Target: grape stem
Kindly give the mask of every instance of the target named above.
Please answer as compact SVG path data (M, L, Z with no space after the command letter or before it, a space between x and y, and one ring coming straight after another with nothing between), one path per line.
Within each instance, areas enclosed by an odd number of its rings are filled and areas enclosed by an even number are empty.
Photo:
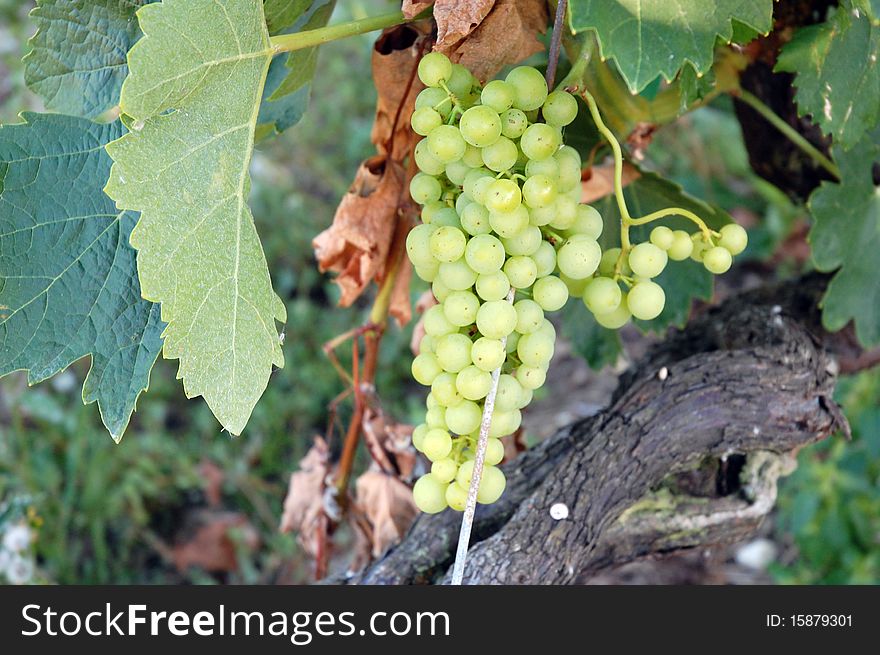
M710 243L713 235L717 236L699 216L686 209L678 207L669 207L651 213L641 217L632 217L627 206L623 191L623 153L619 142L613 133L604 122L595 100L588 90L582 89L581 94L587 104L596 127L612 148L614 160L614 192L615 198L621 218L621 230L620 234L621 248L621 253L616 263L614 275L615 279L620 279L624 263L632 247L629 232L630 227L644 225L668 216L677 215L694 222L703 234L706 242Z
M410 20L400 11L337 24L316 29L286 34L282 34L270 37L270 46L274 55L316 46L340 39L367 33L420 19L430 15L432 10L428 9Z
M482 476L490 428L501 372L501 366L492 372L492 383L485 400L479 435L477 442L472 477L468 491L467 499L462 519L451 581L450 585L462 585L464 572L476 507L478 491ZM513 303L516 290L512 288L507 297L507 303ZM502 344L506 349L507 336L501 339Z
M548 87L552 91L556 75L560 53L564 22L567 10L568 0L558 0L555 13L553 29L548 58L548 64L545 77Z

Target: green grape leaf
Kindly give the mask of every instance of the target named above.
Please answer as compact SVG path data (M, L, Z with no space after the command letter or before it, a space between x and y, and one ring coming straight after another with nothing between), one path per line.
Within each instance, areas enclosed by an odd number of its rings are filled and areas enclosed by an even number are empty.
M274 59L270 66L264 89L256 136L257 142L280 133L299 122L307 108L311 92L311 81L314 76L319 48L313 47L295 51ZM335 2L331 0L323 0L275 2L265 2L270 33L292 33L320 28L327 24L334 8ZM270 20L270 4L284 7L284 12L276 15L285 17Z
M712 295L712 276L700 263L690 260L681 262L671 261L655 281L663 287L666 297L664 309L658 317L650 321L634 321L644 331L661 332L670 325L683 326L689 317L691 305L694 299L710 300ZM717 229L733 220L727 213L688 194L678 185L653 173L642 172L640 177L625 188L624 193L631 215L635 217L642 216L667 207L680 207L691 211L703 219L711 228ZM593 206L603 215L605 226L600 242L603 248L620 247L619 230L620 215L613 197L607 197ZM634 244L649 240L650 230L659 225L665 225L673 229L681 229L693 234L698 228L690 221L684 218L673 216L642 226L635 226L630 229L630 240Z
M295 23L311 6L317 0L269 0L264 0L264 11L267 27L270 34L276 34L289 27ZM322 0L318 0L319 4Z
M772 0L653 0L570 0L570 23L573 31L594 30L598 37L602 56L614 60L633 93L638 93L660 75L670 82L688 61L698 73L706 73L712 65L716 37L730 43L734 36L733 22L737 21L762 33L768 32L772 25Z
M33 91L42 97L47 108L53 111L90 118L98 116L117 104L121 87L128 71L126 57L128 50L142 36L134 14L140 7L156 0L39 0L31 15L38 29L30 41L30 51L23 60L26 85Z
M147 388L151 369L162 347L159 306L141 299L134 252L128 241L138 215L127 211L119 212L102 190L112 164L103 147L123 134L121 123L97 124L85 119L58 115L25 114L26 123L0 127L0 375L26 368L30 385L47 379L86 355L91 355L91 369L82 388L85 403L97 401L104 423L115 440L121 439L140 393Z
M137 14L145 35L129 53L130 73L122 88L121 105L132 131L106 147L114 162L106 190L120 208L141 211L141 218L132 233L143 297L162 304L162 318L166 321L164 357L181 360L178 373L188 397L203 396L218 420L232 433L240 435L274 368L284 364L276 322L287 320L284 304L273 291L266 260L247 201L250 184L248 171L265 79L272 55L261 3L248 0L166 0L142 8Z
M833 331L840 329L853 319L859 341L866 346L880 345L880 271L876 264L877 254L880 250L880 189L872 175L872 163L880 163L880 127L846 153L839 145L834 147L834 158L841 170L841 183L823 182L812 194L808 203L815 222L810 234L813 260L818 270L828 272L839 269L829 284L823 303L823 322L826 328Z
M849 149L880 120L880 26L874 25L864 13L840 9L825 23L800 29L782 51L777 61L776 70L795 73L796 100L799 113L810 116L838 144Z
M580 298L572 297L562 311L561 323L562 327L562 334L568 339L576 353L585 359L591 368L598 370L607 365L614 365L622 351L622 347L618 331L606 329L599 325L593 316L586 308Z

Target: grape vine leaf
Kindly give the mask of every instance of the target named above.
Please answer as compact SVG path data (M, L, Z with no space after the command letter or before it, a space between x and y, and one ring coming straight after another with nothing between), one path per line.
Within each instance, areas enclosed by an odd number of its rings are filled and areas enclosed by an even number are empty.
M117 104L120 89L128 71L126 57L128 50L142 35L134 14L140 7L156 0L38 0L36 8L30 13L38 29L29 42L31 49L23 60L26 85L33 91L42 97L47 108L53 111L90 118L98 116Z
M839 269L829 284L823 303L823 323L828 330L839 330L853 319L858 340L865 346L880 345L880 271L876 264L877 254L880 250L880 188L872 173L872 164L880 165L880 127L876 129L849 151L844 152L840 146L835 146L833 155L841 171L841 183L824 182L814 191L809 200L809 207L815 221L810 237L814 263L820 271L830 272Z
M633 93L638 93L660 75L670 82L685 63L690 63L699 75L707 72L712 65L716 37L728 43L734 38L733 22L738 21L762 33L768 32L772 25L773 0L715 0L709 3L702 0L570 0L570 23L573 31L594 30L598 37L602 56L614 60Z
M25 123L0 127L0 375L26 368L30 385L45 380L88 354L93 362L82 391L85 403L97 401L104 423L116 441L121 439L140 393L148 387L150 371L160 351L162 326L159 307L141 298L134 253L128 238L138 216L130 211L119 212L102 190L112 164L103 146L123 133L121 123L99 124L80 118L57 115L24 114Z
M864 12L841 9L826 22L800 29L782 51L777 61L776 70L797 73L795 80L797 106L800 114L812 116L813 120L840 145L849 149L880 120L880 25L874 24Z
M273 290L266 260L247 202L250 180L248 172L263 89L272 54L261 3L248 0L168 0L139 9L138 17L145 36L129 52L130 73L122 88L121 107L132 131L106 147L114 162L106 190L120 208L141 211L141 218L132 233L143 297L162 304L162 318L166 321L164 357L180 360L178 374L188 398L202 395L221 424L233 434L240 434L268 383L273 366L282 367L284 363L276 321L286 321L285 305Z
M319 48L313 47L294 51L272 61L264 89L256 136L257 141L282 132L299 122L308 107L311 90L311 81L314 76ZM286 34L315 29L325 26L329 20L335 6L335 0L312 0L305 2L298 0L277 1L267 0L265 7L270 34ZM273 8L277 11L274 16L268 12Z
M710 300L712 295L712 275L699 263L689 259L681 262L670 261L665 270L655 279L665 290L666 302L661 315L650 321L635 321L637 325L645 331L659 332L671 325L682 326L687 322L693 299ZM732 221L731 216L721 209L710 205L688 194L678 185L653 173L643 171L640 177L623 189L630 213L635 217L669 207L679 207L692 211L704 220L711 228L716 229ZM620 247L619 228L620 215L613 197L609 196L594 205L604 218L605 226L600 242L603 248ZM651 230L658 225L665 225L673 229L681 229L691 233L697 231L696 225L686 219L674 215L645 226L638 226L630 228L630 236L632 243L648 241Z

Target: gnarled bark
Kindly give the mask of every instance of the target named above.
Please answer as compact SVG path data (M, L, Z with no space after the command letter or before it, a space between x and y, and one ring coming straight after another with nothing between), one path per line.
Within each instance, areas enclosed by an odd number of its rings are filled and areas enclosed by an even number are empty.
M824 289L825 277L813 276L772 289L763 289L732 298L654 347L624 375L609 407L597 415L571 425L505 467L509 487L499 503L478 509L465 581L473 584L561 584L582 581L604 568L646 555L738 540L753 532L774 505L777 478L792 469L794 452L847 426L832 400L835 366L817 319L816 300ZM411 584L443 581L451 564L461 515L451 512L420 517L402 543L347 582L365 584ZM559 521L550 516L550 506L561 503L567 508L568 517Z

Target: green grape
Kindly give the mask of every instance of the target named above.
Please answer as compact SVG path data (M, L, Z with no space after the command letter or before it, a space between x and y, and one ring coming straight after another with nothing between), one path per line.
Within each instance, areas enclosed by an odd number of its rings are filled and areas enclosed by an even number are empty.
M666 252L652 243L646 242L637 245L631 250L628 259L629 266L634 274L643 278L653 278L660 274L666 266L668 259Z
M413 488L413 499L419 510L427 514L435 514L444 510L448 505L446 498L447 485L440 482L430 474L426 474L418 479Z
M464 435L469 434L478 430L482 419L482 410L478 404L469 400L463 400L456 405L446 409L445 419L450 430L457 434Z
M476 202L481 202L474 197L474 186L479 179L486 178L491 182L494 181L494 175L487 169L480 167L471 169L465 176L462 186L463 194L469 197Z
M465 257L469 266L479 274L489 274L500 270L505 260L505 247L499 239L489 234L485 234L472 237L465 248Z
M419 170L430 175L442 175L445 171L445 164L431 154L427 143L427 139L423 139L416 144L414 151L414 157Z
M603 252L598 270L601 276L612 276L615 272L615 268L618 260L622 252L620 248L611 248ZM628 266L624 260L622 272L629 272Z
M430 428L426 423L422 423L414 428L412 435L412 441L414 446L417 450L421 452L423 443L424 436Z
M461 161L471 169L479 168L483 166L481 149L468 144Z
M630 290L627 296L627 306L629 310L635 318L643 320L651 320L657 317L663 310L665 303L665 294L661 286L651 281L642 281L635 284Z
M580 191L581 175L581 163L579 155L575 157L567 150L568 146L564 146L555 154L554 159L557 163L558 171L558 187L563 192L574 189Z
M431 474L439 483L449 483L454 480L458 470L458 465L453 459L445 458L433 462L431 468Z
M430 132L427 138L428 150L434 157L445 164L460 159L463 155L467 145L458 128L451 125L440 125Z
M449 80L452 76L453 72L453 66L449 59L441 53L437 52L429 52L420 61L418 65L418 74L419 78L425 86L432 87L437 87Z
M521 426L522 416L520 410L514 409L509 411L494 412L490 425L489 438L499 438L513 433Z
M547 175L539 174L527 178L522 187L522 196L527 205L531 207L540 208L549 206L556 202L557 196L556 183Z
M555 214L550 224L552 229L562 231L575 231L574 227L578 216L577 203L574 199L569 196L563 195L558 195L553 206Z
M462 159L451 162L445 166L445 171L446 177L454 184L457 186L461 186L463 184L465 177L473 168L469 166ZM461 199L465 199L461 202L468 202L470 199L463 195L460 195L456 200L457 204Z
M519 205L513 211L507 212L496 212L490 211L489 218L490 227L502 238L511 238L515 237L524 231L530 225L530 217L529 212L524 205Z
M445 414L445 407L437 406L428 409L426 413L426 424L432 428L439 428L446 429Z
M422 442L422 451L431 462L446 458L452 450L452 440L450 435L446 430L434 428L430 430L426 433Z
M484 148L495 143L501 135L501 122L498 113L488 106L479 105L466 110L461 117L459 127L462 135L467 143L477 147Z
M540 305L532 299L523 299L514 303L514 308L517 313L517 318L516 331L521 334L526 335L536 331L541 327L544 317L543 311Z
M675 239L675 234L671 229L665 226L658 226L653 229L650 234L650 242L662 250L667 251L673 246Z
M457 327L450 323L446 317L441 305L435 305L427 310L423 317L423 326L427 334L431 336L438 337L458 331Z
M481 400L487 396L492 384L492 378L490 373L482 370L472 364L459 372L456 378L456 385L459 392L465 399L473 401Z
M425 386L430 386L434 380L442 371L441 367L436 356L430 352L420 354L414 358L411 367L413 377L416 381Z
M543 208L529 208L528 211L530 224L537 227L540 227L551 224L557 217L557 205L556 204Z
M471 357L472 343L466 335L456 332L437 337L435 353L438 366L442 369L437 375L443 372L456 373L471 364Z
M532 258L524 256L515 256L510 258L504 263L503 271L507 277L512 287L519 289L524 289L530 287L535 281L537 277L537 266Z
M552 274L556 266L556 253L555 249L549 242L542 240L537 249L531 256L536 264L538 278L543 278Z
M559 175L559 167L555 158L551 157L540 160L529 159L526 164L525 169L525 174L527 178L535 175L545 175L555 181Z
M423 224L414 227L407 235L406 244L406 249L411 262L416 266L429 266L437 263L432 254L430 248L430 237L437 228L432 225Z
M731 255L736 256L744 251L748 243L748 236L746 230L737 224L733 223L723 226L720 230L720 237L718 245L728 250Z
M602 255L600 247L596 241L586 236L577 235L568 239L557 253L557 264L561 272L572 279L583 279L589 277L596 271Z
M411 117L411 125L415 133L425 137L434 129L443 123L443 118L438 111L430 107L422 107L414 111Z
M452 64L452 73L447 82L447 87L452 94L459 98L463 98L470 93L471 89L474 84L474 77L466 67L459 64Z
M584 304L595 316L609 314L617 310L623 300L623 295L619 286L611 277L597 277L591 279L587 284L584 290L582 297Z
M464 488L456 482L447 486L445 493L445 500L449 507L456 511L464 511L467 502L468 490Z
M510 71L504 80L514 88L514 101L513 106L524 111L536 110L543 105L548 95L547 85L543 75L533 67L519 66Z
M501 80L492 80L486 84L481 93L481 100L482 104L494 110L500 114L510 109L515 101L515 88L510 84Z
M548 95L543 105L542 114L546 123L561 128L571 123L576 118L578 111L578 106L577 101L571 94L564 91L554 91Z
M456 483L464 489L468 489L470 485L473 473L474 465L473 460L469 460L462 463L459 467L456 477Z
M480 302L476 295L469 291L451 291L443 302L444 312L448 320L454 325L459 327L463 327L474 323Z
M457 228L448 226L437 228L430 237L430 245L431 253L437 261L449 263L459 260L464 254L467 242L467 239L462 231Z
M476 202L472 202L465 207L460 216L460 221L462 228L472 236L487 234L492 231L489 222L489 212L484 206Z
M551 321L545 318L541 326L538 331L547 335L555 341L556 337L556 330L554 326Z
M669 258L675 261L682 261L690 257L693 250L693 242L689 234L682 230L675 230L672 234L672 242L667 250L667 254Z
M460 228L460 222L458 214L452 207L445 206L432 214L431 226L432 225L438 228L446 226L447 227Z
M420 172L413 177L410 183L410 194L414 201L420 204L426 204L426 203L439 200L442 190L439 180L436 177Z
M501 136L490 145L483 147L481 153L483 161L486 167L496 172L503 172L513 167L517 162L519 156L519 152L515 143L507 137Z
M420 92L416 98L415 109L430 108L434 109L439 112L444 120L450 115L453 105L446 91L440 88L432 87L428 87Z
M427 203L422 207L421 216L423 223L431 223L434 217L441 211L449 208L447 204L439 200L437 201L432 201Z
M471 348L471 356L473 364L482 371L490 372L501 367L506 358L506 350L503 343L497 339L490 339L486 337L479 337L473 344Z
M514 376L505 373L499 376L495 402L495 411L508 412L518 408L519 402L523 392L522 387Z
M705 268L710 272L714 274L722 274L729 270L732 264L732 257L729 250L721 246L717 246L707 249L703 255L703 263Z
M448 409L462 402L462 397L458 392L455 383L455 373L443 372L438 375L431 384L431 393L436 399L440 405ZM446 418L448 425L448 415Z
M520 147L525 155L531 159L536 159L540 160L553 156L560 146L562 141L561 133L558 128L542 123L536 123L529 126L523 134L520 140Z
M505 455L503 442L496 438L487 439L487 444L484 461L486 465L494 466L502 462Z
M418 277L426 282L432 283L435 280L439 270L439 263L435 262L430 263L430 264L422 266L414 265L414 269Z
M515 181L507 179L496 179L487 187L485 205L490 212L507 213L512 212L520 206L522 198L520 187Z
M537 389L544 385L546 378L546 372L543 368L524 365L518 368L516 374L517 379L523 387L533 390Z
M419 345L419 354L426 353L433 353L435 348L436 342L435 338L433 336L425 334L420 340Z
M525 114L521 110L513 108L503 112L500 117L502 122L502 135L510 139L515 139L520 138L528 126L529 122Z
M477 328L483 336L494 339L501 339L514 331L517 320L516 312L511 304L504 300L486 301L478 310L476 322Z
M485 205L488 197L488 190L495 181L494 177L481 176L472 186L472 196L475 202Z
M453 290L465 290L473 286L477 278L477 273L471 269L463 259L458 260L450 263L441 263L439 267L438 276L447 287Z
M690 257L693 260L702 263L704 252L712 246L705 242L702 232L698 232L691 235L691 239L693 247Z
M477 502L481 504L491 504L496 502L502 494L506 486L506 480L504 475L499 468L490 465L484 467L478 489L477 498Z
M495 301L504 299L508 294L510 290L510 283L506 275L501 270L493 273L481 275L477 277L475 285L478 297L486 301Z
M570 296L580 297L582 296L586 286L591 278L577 279L577 280L560 273L559 277L568 289Z
M548 274L538 278L534 284L532 292L534 301L545 311L556 311L562 308L569 298L569 291L565 283L559 277Z
M548 364L554 353L554 339L541 332L535 332L531 334L524 334L520 339L517 348L517 353L522 363L528 367L545 368Z
M429 392L426 397L425 405L428 410L432 409L436 407L441 407L441 405L433 394L433 393Z
M597 210L589 205L585 204L577 204L577 216L570 230L574 233L586 235L593 239L598 240L602 233L604 226L603 218Z
M530 256L535 254L543 242L543 236L539 228L531 225L527 225L514 236L509 238L501 238L504 248L508 254L513 256L522 255Z

